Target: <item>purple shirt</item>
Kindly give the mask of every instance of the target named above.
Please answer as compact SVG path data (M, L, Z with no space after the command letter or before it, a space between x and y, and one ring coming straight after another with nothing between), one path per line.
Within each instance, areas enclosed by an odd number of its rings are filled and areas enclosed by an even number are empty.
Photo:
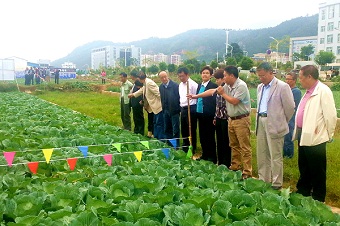
M311 96L315 89L319 81L317 81L311 88L307 90L306 94L304 95L302 100L301 101L299 105L298 111L296 115L296 120L297 126L298 128L302 128L303 124L303 118L305 106L308 100Z

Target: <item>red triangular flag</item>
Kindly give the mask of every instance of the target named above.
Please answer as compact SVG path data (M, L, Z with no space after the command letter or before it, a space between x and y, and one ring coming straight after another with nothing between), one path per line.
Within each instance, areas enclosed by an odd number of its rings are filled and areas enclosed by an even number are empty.
M39 162L30 162L26 164L28 165L28 167L33 174L36 174L37 172Z
M76 165L76 163L78 159L79 158L68 158L67 161L69 165L70 169L70 170L74 170Z
M12 165L13 160L16 152L3 152L3 154L9 166L11 167Z
M103 156L104 159L110 167L112 164L112 154L107 154Z

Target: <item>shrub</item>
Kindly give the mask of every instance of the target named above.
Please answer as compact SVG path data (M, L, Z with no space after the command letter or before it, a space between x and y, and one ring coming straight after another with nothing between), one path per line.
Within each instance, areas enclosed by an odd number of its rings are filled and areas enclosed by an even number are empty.
M18 88L16 84L14 83L0 83L0 92L5 92L18 91Z

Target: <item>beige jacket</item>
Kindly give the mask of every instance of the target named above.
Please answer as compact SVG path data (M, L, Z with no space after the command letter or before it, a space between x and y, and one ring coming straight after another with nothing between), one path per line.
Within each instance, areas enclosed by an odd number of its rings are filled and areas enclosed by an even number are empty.
M337 114L334 100L333 95L329 87L321 82L318 83L311 96L308 100L305 106L303 118L303 126L301 135L300 146L314 146L331 140L334 134L335 129L337 120ZM295 127L293 136L293 140L297 139L296 128L296 118L295 121ZM298 113L300 105L299 104L297 111Z
M158 85L152 80L148 78L146 78L145 81L143 88L140 89L134 93L133 92L134 97L139 97L137 96L143 95L144 106L146 110L150 113L152 112L155 114L157 114L162 111L162 108L160 94Z
M282 137L289 132L288 123L294 113L295 105L294 98L289 85L274 77L273 80L272 85L269 92L267 106L267 115L268 113L267 121L268 129L270 137L274 139ZM257 102L258 100L257 106L259 106L259 102L261 99L262 90L264 86L261 82L257 89ZM257 127L258 123L256 123L256 135L257 133ZM258 122L258 114L257 118L256 122Z

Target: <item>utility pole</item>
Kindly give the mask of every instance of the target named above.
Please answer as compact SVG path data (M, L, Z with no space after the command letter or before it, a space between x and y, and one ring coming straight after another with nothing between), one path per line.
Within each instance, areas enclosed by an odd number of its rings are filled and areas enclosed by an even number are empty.
M226 29L228 28L222 30L225 30L226 34L226 46L225 44L226 48L225 57L227 57L228 51L228 44L229 46L228 41L229 31L233 30L231 29Z

